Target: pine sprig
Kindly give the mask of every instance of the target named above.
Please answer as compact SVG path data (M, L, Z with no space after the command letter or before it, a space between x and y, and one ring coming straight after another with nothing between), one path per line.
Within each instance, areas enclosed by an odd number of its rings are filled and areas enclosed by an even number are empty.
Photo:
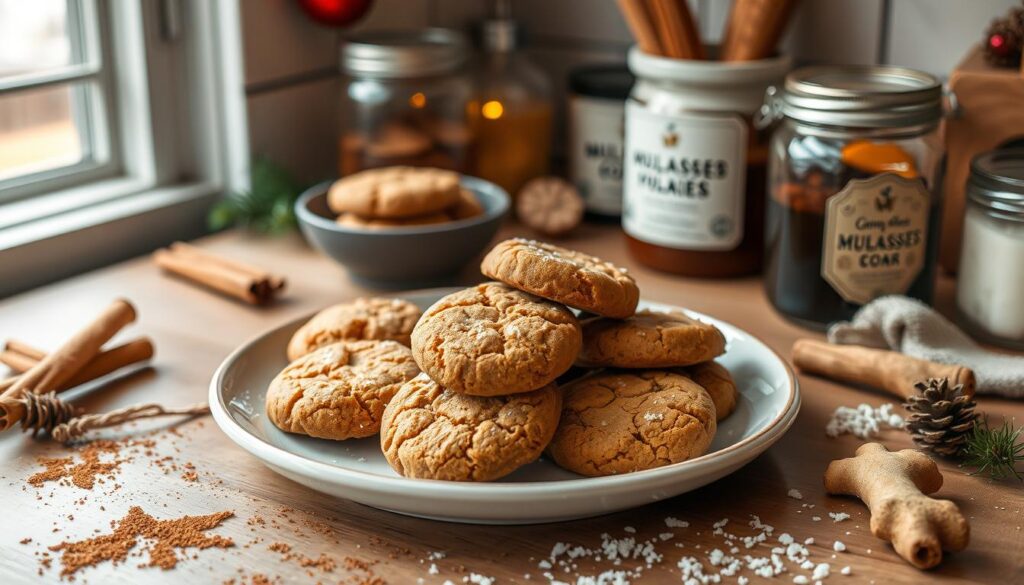
M210 212L208 218L209 227L213 230L218 230L234 225L239 225L258 232L272 234L282 233L293 228L296 224L293 208L294 203L302 189L287 171L266 159L257 158L252 161L251 172L251 187L249 191L233 194L220 202Z
M1024 481L1024 477L1016 468L1016 464L1024 460L1024 442L1019 441L1024 427L1015 427L1004 419L1002 426L995 429L990 428L987 421L975 423L974 429L968 435L964 453L964 465L976 468L972 475L987 473L991 478L999 480L1012 476Z

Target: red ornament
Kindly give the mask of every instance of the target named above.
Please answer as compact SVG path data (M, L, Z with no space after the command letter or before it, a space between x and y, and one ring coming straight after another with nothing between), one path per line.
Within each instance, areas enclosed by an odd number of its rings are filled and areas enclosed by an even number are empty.
M998 56L1005 56L1009 54L1011 48L1005 36L1001 34L993 34L989 37L988 42L989 50L994 54Z
M372 4L372 0L298 0L299 4L308 15L315 21L326 26L340 27L348 26L356 22L364 16Z

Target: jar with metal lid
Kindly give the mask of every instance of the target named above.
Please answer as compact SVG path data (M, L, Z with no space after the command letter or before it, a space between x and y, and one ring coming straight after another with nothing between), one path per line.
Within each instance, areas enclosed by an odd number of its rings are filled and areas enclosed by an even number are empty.
M341 47L341 66L345 77L342 83L341 131L339 142L339 172L344 176L364 169L395 165L431 166L468 172L472 170L474 134L473 116L478 109L471 106L473 84L466 66L470 50L468 40L460 33L444 29L426 29L415 31L390 31L361 33L348 37Z
M624 126L624 108L635 79L624 65L614 64L583 65L570 71L568 79L570 94L567 113L569 130L569 177L583 198L588 212L602 216L617 217L621 215Z
M1024 149L996 150L973 158L966 190L967 202L957 294L957 304L959 319L966 329L983 340L1024 350Z
M780 120L770 144L765 285L771 304L787 318L818 329L836 320L849 319L860 306L883 294L903 294L930 303L934 287L941 191L939 184L944 157L939 125L944 112L941 82L929 74L904 68L883 66L804 67L787 75L783 91L768 90L759 124Z
M766 87L780 81L791 64L785 56L753 61L731 62L675 59L649 55L633 47L628 56L628 66L637 79L626 105L626 123L622 222L630 252L640 262L656 269L687 276L726 277L754 273L760 269L763 255L764 180L767 151L765 136L751 128L751 121L761 104Z

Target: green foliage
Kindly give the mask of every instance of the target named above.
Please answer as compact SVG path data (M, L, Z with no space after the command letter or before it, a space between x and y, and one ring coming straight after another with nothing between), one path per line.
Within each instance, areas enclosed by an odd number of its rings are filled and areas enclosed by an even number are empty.
M232 194L217 204L210 212L207 219L210 229L217 230L236 225L258 232L268 234L280 234L292 229L297 225L292 206L303 188L289 173L279 166L264 158L255 158L251 166L251 189L246 192Z
M1024 481L1021 473L1016 470L1016 464L1024 460L1024 442L1018 441L1024 427L1015 428L1008 422L1004 420L1001 427L994 429L990 428L987 422L977 422L968 437L964 452L964 465L976 468L972 475L986 473L994 479L1000 480L1012 476Z

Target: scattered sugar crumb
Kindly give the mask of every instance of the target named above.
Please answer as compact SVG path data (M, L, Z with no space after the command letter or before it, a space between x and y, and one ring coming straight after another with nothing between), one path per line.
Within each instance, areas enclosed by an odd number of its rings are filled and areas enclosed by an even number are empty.
M838 523L846 520L850 518L849 514L842 512L829 512L828 514L830 518L832 518L834 522Z
M833 545L833 550L837 552L843 552L847 550L847 549L846 545L842 542L838 540L836 540Z
M666 517L664 521L667 527L674 528L685 528L689 527L689 523L686 521L679 520L673 517Z
M787 493L788 497L798 500L803 500L803 495L798 489L793 488L789 489Z
M825 428L826 435L830 437L836 437L843 434L852 434L861 439L867 439L877 435L880 431L890 428L903 428L905 422L903 418L893 412L895 405L891 403L887 403L875 408L868 404L862 403L855 408L840 406L833 413Z

